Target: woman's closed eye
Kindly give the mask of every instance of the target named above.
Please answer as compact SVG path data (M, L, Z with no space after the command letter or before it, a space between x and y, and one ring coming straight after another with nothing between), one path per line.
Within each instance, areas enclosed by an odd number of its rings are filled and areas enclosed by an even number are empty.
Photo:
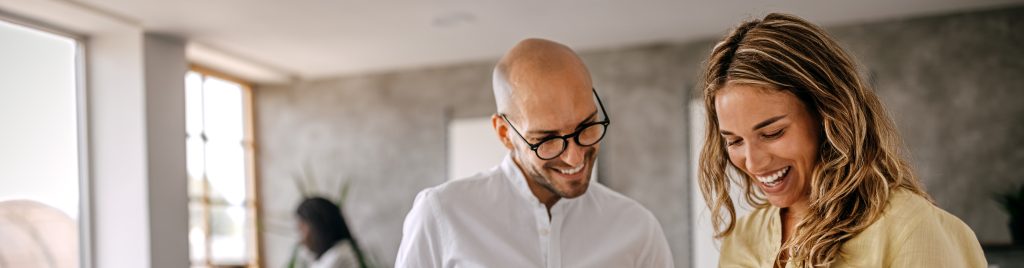
M736 138L731 140L727 139L726 140L727 146L734 146L741 145L742 143L742 139L738 138Z
M784 134L784 130L786 129L780 129L775 131L766 133L762 135L764 139L768 140L772 140L776 139L780 137Z

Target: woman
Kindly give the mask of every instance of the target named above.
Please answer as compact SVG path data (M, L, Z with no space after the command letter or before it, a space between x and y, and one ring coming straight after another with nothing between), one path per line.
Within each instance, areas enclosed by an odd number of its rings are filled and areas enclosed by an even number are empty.
M296 212L299 220L298 224L301 235L302 246L294 267L321 268L340 268L361 267L362 257L358 250L355 250L358 245L352 236L342 215L339 207L327 199L319 197L312 197L304 200L299 206Z
M711 211L717 238L723 238L720 267L986 267L986 261L974 233L959 219L935 206L900 153L901 143L894 125L877 97L859 76L852 60L823 30L797 17L783 14L770 14L763 19L742 23L714 48L704 72L704 95L708 124L700 165L700 188ZM756 208L752 213L737 220L729 192L731 183L737 183L745 189L744 199ZM732 182L727 175L729 167L737 169L740 176Z

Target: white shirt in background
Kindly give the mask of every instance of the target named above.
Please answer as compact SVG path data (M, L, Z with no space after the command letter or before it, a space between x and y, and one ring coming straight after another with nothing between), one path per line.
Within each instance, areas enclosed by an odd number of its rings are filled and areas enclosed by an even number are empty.
M300 246L298 258L296 263L296 267L305 268L359 268L358 260L354 253L354 250L349 240L342 240L329 249L317 260L314 254L304 246Z
M636 202L592 180L586 193L578 198L560 200L551 208L549 220L547 208L530 191L523 175L511 158L507 155L499 166L466 179L453 181L424 190L418 194L404 224L402 240L396 261L396 267L428 268L433 267L547 267L551 268L570 267L673 267L672 257L661 227L653 214Z

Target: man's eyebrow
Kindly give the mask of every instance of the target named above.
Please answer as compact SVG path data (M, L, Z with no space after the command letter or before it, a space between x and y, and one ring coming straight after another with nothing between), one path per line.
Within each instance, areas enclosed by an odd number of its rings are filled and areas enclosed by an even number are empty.
M553 135L557 135L559 132L559 130L531 130L526 133L527 134ZM595 111L591 113L588 117L581 122L582 123L577 124L577 128L580 126L596 119L595 117L596 117L598 111L595 110Z
M767 119L759 123L755 124L752 130L757 130L761 128L765 127L784 118L788 116L788 114L784 114ZM719 132L723 135L735 135L735 134L727 130L722 130Z

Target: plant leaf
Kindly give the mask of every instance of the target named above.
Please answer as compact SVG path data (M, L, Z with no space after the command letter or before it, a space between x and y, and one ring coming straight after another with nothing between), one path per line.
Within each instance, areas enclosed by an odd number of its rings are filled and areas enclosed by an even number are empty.
M300 194L304 198L308 196L308 190L305 186L303 177L305 176L300 172L301 173L293 173L292 178L292 180Z

